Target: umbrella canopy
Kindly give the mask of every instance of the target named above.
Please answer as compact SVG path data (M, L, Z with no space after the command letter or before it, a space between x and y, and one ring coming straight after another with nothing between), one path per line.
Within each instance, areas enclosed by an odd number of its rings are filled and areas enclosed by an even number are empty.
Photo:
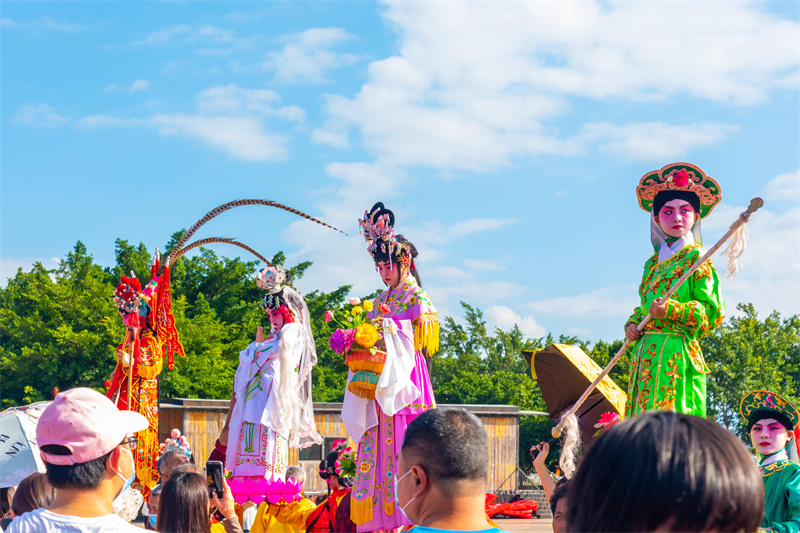
M602 370L592 359L576 346L561 344L552 344L539 351L523 351L523 355L530 364L532 377L537 380L550 417L553 421L558 422L565 411L571 407L585 391ZM623 415L627 396L607 375L577 411L582 442L586 445L591 441L596 431L594 427L603 413L614 412Z
M39 450L36 440L36 428L41 414L51 402L37 402L30 405L10 408L0 413L0 488L15 486L24 478L32 473L39 472L45 472L45 467L40 457Z

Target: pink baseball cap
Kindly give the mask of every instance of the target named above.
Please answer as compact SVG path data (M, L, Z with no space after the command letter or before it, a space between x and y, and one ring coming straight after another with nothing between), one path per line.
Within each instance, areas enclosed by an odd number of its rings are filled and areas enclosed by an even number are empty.
M59 393L54 400L43 412L38 423L36 433L42 459L48 463L58 465L68 465L84 463L100 457L110 452L121 443L127 434L145 430L149 424L147 419L137 412L118 409L111 400L97 391L87 388L76 388ZM62 445L71 451L72 455L58 455L41 451L41 447L47 445Z

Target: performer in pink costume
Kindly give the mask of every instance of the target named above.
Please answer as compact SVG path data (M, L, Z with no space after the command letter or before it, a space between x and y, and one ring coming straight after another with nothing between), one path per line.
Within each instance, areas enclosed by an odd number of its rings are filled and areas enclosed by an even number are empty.
M394 215L379 202L359 222L379 274L388 287L374 302L370 315L382 328L387 357L384 369L376 384L374 400L358 396L347 390L344 399L342 418L351 438L358 443L356 461L356 476L351 497L351 518L360 531L391 531L413 523L395 506L394 479L397 474L396 458L402 444L407 426L417 416L428 409L436 407L426 360L439 349L439 325L436 310L421 286L414 259L417 255L416 248L401 235L394 236ZM351 372L348 381L355 377Z

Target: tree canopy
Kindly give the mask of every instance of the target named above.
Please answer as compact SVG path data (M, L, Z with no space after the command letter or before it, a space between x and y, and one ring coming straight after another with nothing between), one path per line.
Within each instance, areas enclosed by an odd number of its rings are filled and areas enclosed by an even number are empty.
M80 241L52 271L37 263L27 273L21 270L0 289L0 396L3 408L52 398L53 388L91 387L104 392L103 384L115 366L115 351L125 332L111 299L120 277L134 272L140 280L149 280L152 258L145 245L116 240L116 265L106 269L97 264ZM257 304L262 295L253 280L259 262L223 257L206 248L196 255L179 259L171 268L174 316L187 358L176 358L175 369L161 373L159 383L161 397L229 398L240 350L251 342L259 325L269 327L269 320ZM431 377L438 404L508 404L527 411L546 411L545 404L521 351L541 349L554 342L577 345L603 367L622 345L622 340L589 344L571 336L527 338L518 327L489 331L482 311L462 301L464 320L441 316L441 350L432 361ZM743 425L738 414L739 401L750 390L767 387L797 402L800 382L800 317L772 313L762 320L749 303L700 344L711 371L708 380L708 416L743 436ZM319 402L342 402L348 372L343 359L332 351L327 341L334 328L322 318L327 309L341 309L352 287L345 285L331 292L314 291L306 294L319 359L313 373L313 398ZM523 416L520 422L519 463L529 463L528 449L536 442L549 440L552 422L543 417ZM610 377L625 391L630 352L612 369ZM297 280L313 265L307 262L288 268L290 279ZM164 249L169 250L183 233L174 234ZM283 252L272 258L274 264L284 264ZM554 447L548 462L554 465L558 446Z

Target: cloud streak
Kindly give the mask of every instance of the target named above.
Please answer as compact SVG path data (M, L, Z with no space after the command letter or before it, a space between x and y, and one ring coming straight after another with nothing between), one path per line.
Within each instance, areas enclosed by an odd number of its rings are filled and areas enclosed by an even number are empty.
M105 127L145 127L154 129L161 136L178 136L201 141L207 145L225 151L231 158L253 161L282 161L289 156L289 136L268 132L265 120L269 117L292 122L303 122L305 114L304 110L296 106L280 106L281 97L273 91L258 89L248 89L231 84L223 87L213 87L202 91L196 95L197 113L164 113L145 118L123 118L105 115L89 115L78 121L75 127L90 129Z

